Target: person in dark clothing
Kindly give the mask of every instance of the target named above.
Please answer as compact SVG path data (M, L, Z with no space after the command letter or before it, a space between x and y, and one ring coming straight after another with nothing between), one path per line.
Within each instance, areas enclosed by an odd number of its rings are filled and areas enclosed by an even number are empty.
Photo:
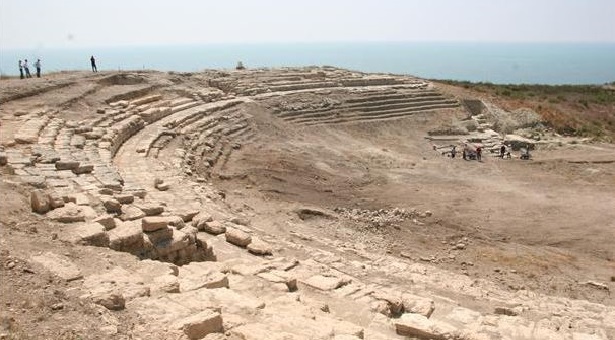
M91 67L93 72L97 72L96 62L94 56L91 56L90 60L91 62Z
M476 152L476 156L478 161L482 161L482 149L481 147L477 147Z
M24 79L24 73L22 60L19 60L18 66L19 64L20 79Z
M41 74L41 63L40 59L37 59L36 63L35 61L35 65L37 72L37 78L40 78Z
M506 146L504 145L502 145L500 149L500 157L503 159L505 155L506 151Z

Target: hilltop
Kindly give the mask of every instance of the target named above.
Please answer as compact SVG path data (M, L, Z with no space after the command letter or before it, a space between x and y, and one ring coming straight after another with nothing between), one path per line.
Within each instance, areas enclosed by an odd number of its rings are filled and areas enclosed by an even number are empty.
M40 79L4 79L0 88L0 165L1 281L2 327L0 333L10 339L139 339L615 339L615 315L615 254L612 245L615 216L615 146L610 143L613 101L587 102L591 117L576 117L569 132L564 126L580 99L567 97L554 104L567 115L525 95L520 99L489 86L439 83L408 76L363 73L328 67L228 71L208 70L197 73L155 72L59 72ZM471 156L482 147L482 161L461 159L462 148ZM586 125L601 126L599 134L581 129ZM499 158L502 144L511 158Z

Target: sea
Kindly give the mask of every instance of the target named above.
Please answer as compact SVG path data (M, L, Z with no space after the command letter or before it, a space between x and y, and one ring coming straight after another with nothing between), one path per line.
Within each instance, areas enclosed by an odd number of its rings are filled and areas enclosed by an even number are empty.
M452 43L434 42L350 42L346 43L271 43L146 46L135 46L55 49L38 46L30 49L0 49L0 75L18 76L18 59L28 59L32 63L39 58L42 62L43 73L64 70L90 70L90 55L95 56L99 70L143 70L148 69L164 71L195 72L207 69L233 69L239 60L248 68L300 67L305 66L332 66L365 72L375 72L410 75L430 79L487 82L498 84L603 84L615 81L615 43L481 43L459 42Z

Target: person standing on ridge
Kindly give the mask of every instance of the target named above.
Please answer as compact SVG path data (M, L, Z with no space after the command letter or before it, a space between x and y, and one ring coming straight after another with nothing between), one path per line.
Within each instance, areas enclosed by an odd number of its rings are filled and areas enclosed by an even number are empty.
M97 72L96 61L93 55L92 55L90 59L91 63L92 72Z
M35 65L37 72L37 78L40 78L41 74L41 63L40 59L37 59L36 63L35 61Z
M23 66L25 73L25 77L27 78L31 78L31 75L29 71L28 61L29 60L25 59L23 65Z
M18 65L19 65L20 79L24 79L24 73L22 60L19 60Z

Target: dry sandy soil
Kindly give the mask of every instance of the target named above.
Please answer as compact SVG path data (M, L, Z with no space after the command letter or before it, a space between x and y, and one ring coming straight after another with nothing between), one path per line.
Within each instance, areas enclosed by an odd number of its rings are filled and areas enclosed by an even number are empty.
M448 157L434 150L434 142L426 138L434 128L469 116L463 106L411 112L393 117L312 123L282 119L284 112L301 112L330 100L333 112L339 103L384 91L378 83L364 93L332 88L289 88L251 93L247 84L266 84L271 80L260 73L232 73L233 82L222 82L223 73L212 71L196 74L182 74L147 72L126 74L65 72L29 80L10 79L0 81L0 140L6 152L13 149L30 151L30 144L14 144L14 138L25 120L21 114L41 110L57 110L56 117L66 121L87 121L98 115L96 110L113 102L159 93L166 97L198 95L211 101L244 98L251 99L230 109L226 120L250 130L220 149L221 158L211 164L197 155L190 164L181 164L192 171L186 177L203 184L217 197L211 199L232 214L246 216L266 234L332 252L336 248L317 241L325 237L342 245L363 244L365 250L437 267L451 273L491 282L504 291L530 290L543 294L615 306L615 246L615 146L611 144L558 141L538 145L529 161L520 160L515 150L512 159L501 159L487 153L480 162ZM0 334L7 339L57 339L112 338L136 334L142 318L130 308L116 312L84 302L80 280L66 282L31 260L31 256L53 251L85 266L84 276L115 265L136 266L139 258L105 248L75 245L58 237L67 227L30 211L30 186L21 182L11 169L3 165L0 180L0 303L1 317ZM157 160L170 160L196 137L178 134L157 150ZM359 216L362 211L391 211L395 209L416 212L411 219L381 220ZM448 99L482 98L463 89L444 86L437 89ZM493 306L454 293L438 293L480 311ZM128 141L112 160L120 171L132 163ZM111 312L117 321L112 329L96 326ZM615 333L607 328L604 334L611 339Z

